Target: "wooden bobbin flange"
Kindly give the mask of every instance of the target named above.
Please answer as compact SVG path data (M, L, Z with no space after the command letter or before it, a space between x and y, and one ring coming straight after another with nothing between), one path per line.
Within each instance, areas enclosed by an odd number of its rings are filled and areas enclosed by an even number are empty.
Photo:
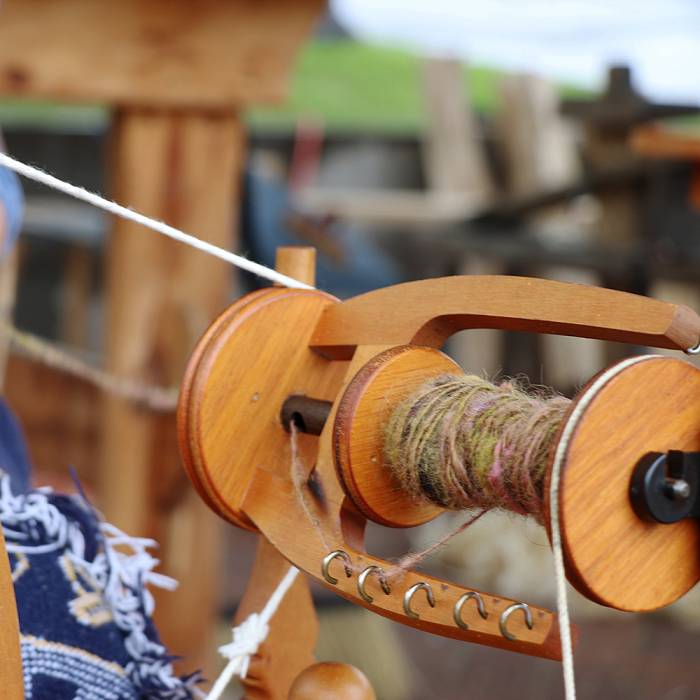
M279 474L282 469L289 471L290 457L289 437L281 423L279 413L285 399L292 394L309 395L319 399L334 400L346 369L346 362L329 362L309 349L309 339L323 310L335 302L334 298L320 291L292 289L266 289L248 295L235 303L217 319L200 341L191 359L183 382L178 410L178 428L183 459L190 478L202 497L215 512L240 527L255 529L241 507L253 475L258 468ZM301 435L299 441L300 452L305 462L314 463L317 440Z
M635 466L646 453L673 450L700 452L700 370L682 360L646 355L622 361L594 377L575 398L561 431L558 447L551 457L560 464L559 512L565 561L569 580L585 596L604 605L627 611L649 611L673 603L700 580L700 525L696 519L688 519L672 524L657 524L644 521L633 510L630 499L630 482ZM548 485L545 492L548 500L550 490Z
M634 512L630 498L631 475L642 457L651 452L700 451L700 370L682 360L653 356L626 359L594 377L573 401L551 454L549 476L556 457L561 469L559 510L566 570L571 583L589 599L621 610L648 611L673 603L700 580L700 525L694 518L670 525L649 523ZM348 497L365 517L386 526L407 527L423 524L445 511L438 506L425 502L417 503L399 488L382 462L383 431L394 408L423 383L441 374L463 374L461 368L437 350L415 346L399 346L376 355L356 374L339 401L333 433L334 460L339 478ZM549 530L549 478L545 489L546 525Z
M365 517L383 525L393 527L413 527L429 521L445 511L440 506L425 502L417 502L397 485L388 468L383 466L383 454L384 430L394 408L430 379L446 374L465 374L460 366L440 351L426 347L403 345L382 352L366 363L349 384L339 402L333 433L333 451L338 476L349 498Z

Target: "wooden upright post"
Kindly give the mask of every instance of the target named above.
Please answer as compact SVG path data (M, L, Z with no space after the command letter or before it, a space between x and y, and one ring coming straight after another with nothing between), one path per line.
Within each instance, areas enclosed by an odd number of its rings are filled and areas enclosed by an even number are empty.
M188 654L188 665L198 661L191 658L206 647L205 636L211 628L217 576L212 559L216 555L217 519L192 493L181 468L172 415L157 417L122 401L105 396L101 446L100 503L108 519L131 533L147 533L159 539L166 572L181 580L178 606L189 611L187 625L169 608L167 595L159 601L158 619L164 638L176 654ZM199 335L232 296L233 271L228 264L123 220L115 220L107 258L107 368L118 375L139 378L156 384L177 386L188 355ZM112 189L117 200L229 250L234 245L239 175L243 156L242 127L235 113L216 116L155 110L123 110L116 115L110 172L116 174ZM170 635L170 628L177 628L182 634Z
M326 4L321 0L200 0L51 0L3 0L0 9L0 95L106 104L115 108L113 155L109 165L113 195L122 202L226 248L234 248L238 177L242 161L242 127L236 114L249 105L279 101L285 96L295 56ZM199 663L216 604L213 593L218 578L215 517L201 507L179 467L174 416L154 416L116 400L106 399L102 419L98 504L110 518L133 534L160 538L164 572L181 579L181 590L160 600L158 618L165 641L192 666ZM107 258L107 369L122 375L176 386L194 340L231 296L232 272L225 264L124 221L115 224Z
M2 688L2 697L8 700L21 700L24 696L20 642L18 616L9 561L2 530L0 528L0 618L2 622L0 626L0 688Z

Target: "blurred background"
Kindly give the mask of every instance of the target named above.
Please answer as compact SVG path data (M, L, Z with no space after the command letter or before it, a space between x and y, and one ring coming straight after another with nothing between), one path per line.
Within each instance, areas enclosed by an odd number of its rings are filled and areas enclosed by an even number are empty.
M342 298L402 281L455 274L525 275L607 286L700 308L700 5L691 0L597 2L526 0L370 0L231 2L232 14L212 32L206 61L180 49L215 2L180 11L183 2L124 2L119 10L87 0L56 0L50 8L8 0L0 4L0 124L8 152L74 183L85 186L272 266L278 245L313 245L319 250L318 286ZM9 360L5 393L23 421L41 483L65 484L67 466L74 466L96 502L118 526L161 540L164 571L183 581L180 592L159 597L158 621L173 651L216 675L215 644L224 640L250 571L256 537L220 523L195 497L179 465L172 415L153 415L98 393L91 385L19 356ZM4 279L16 279L15 324L115 373L162 385L176 385L193 344L219 310L260 282L146 232L113 222L97 211L25 181L26 211L17 255L4 263ZM354 663L368 675L382 700L561 698L563 691L559 664L421 634L365 612L315 588L321 630L318 657ZM573 617L582 630L576 659L580 698L685 700L700 697L695 651L700 643L700 597L692 593L670 609L646 616L616 613L588 604L572 591ZM425 566L432 573L533 603L554 606L554 581L545 531L521 519L493 513L451 542ZM446 350L466 368L493 378L521 375L570 395L605 364L644 349L569 338L471 330L452 338ZM445 518L412 532L369 528L369 550L392 557L434 541L453 524ZM133 11L141 28L137 42L122 41L124 27L107 16ZM84 36L97 31L114 41L96 61ZM128 81L110 77L123 66Z

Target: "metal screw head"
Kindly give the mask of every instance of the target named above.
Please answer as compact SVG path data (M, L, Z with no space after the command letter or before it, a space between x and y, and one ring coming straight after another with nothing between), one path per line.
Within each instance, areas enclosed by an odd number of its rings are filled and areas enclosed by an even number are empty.
M685 479L677 479L673 480L669 480L667 484L670 494L674 500L685 500L690 497L691 490L690 485Z

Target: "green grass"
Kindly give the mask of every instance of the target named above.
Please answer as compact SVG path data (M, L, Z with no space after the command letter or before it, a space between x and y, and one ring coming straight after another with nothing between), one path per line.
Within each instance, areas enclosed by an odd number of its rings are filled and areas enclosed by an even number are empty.
M293 71L289 95L285 103L279 106L250 109L245 116L252 128L289 130L300 118L319 119L330 129L400 133L421 132L425 124L425 117L421 84L421 57L409 50L343 40L339 41L313 41L306 45L299 55ZM83 107L6 100L0 103L0 125L11 126L20 124L43 128L68 129L98 127L106 122L108 111L98 106ZM476 110L488 114L497 107L498 82L502 72L495 68L482 66L464 67L465 94L469 94ZM562 86L563 95L584 93L569 86Z
M346 129L364 129L414 132L422 129L425 122L421 84L421 58L410 51L349 41L316 41L306 46L299 56L293 76L289 97L285 104L275 108L259 108L248 111L248 119L253 126L287 127L301 117L321 119L329 128ZM464 76L465 84L471 83L471 95L478 110L491 111L495 105L498 70L479 67L466 70Z
M18 126L59 131L75 131L98 128L106 124L108 117L108 108L92 105L87 106L60 104L42 101L32 101L8 99L2 99L0 103L0 127L14 127Z
M419 132L426 126L421 80L421 56L408 50L344 40L340 41L315 41L308 44L299 55L294 72L288 100L280 107L252 109L248 114L249 122L255 127L289 128L301 117L320 119L328 128L398 132ZM464 89L478 112L490 114L498 107L498 83L504 72L494 67L482 66L465 66L463 73ZM570 85L560 85L562 96L587 96L589 92Z

